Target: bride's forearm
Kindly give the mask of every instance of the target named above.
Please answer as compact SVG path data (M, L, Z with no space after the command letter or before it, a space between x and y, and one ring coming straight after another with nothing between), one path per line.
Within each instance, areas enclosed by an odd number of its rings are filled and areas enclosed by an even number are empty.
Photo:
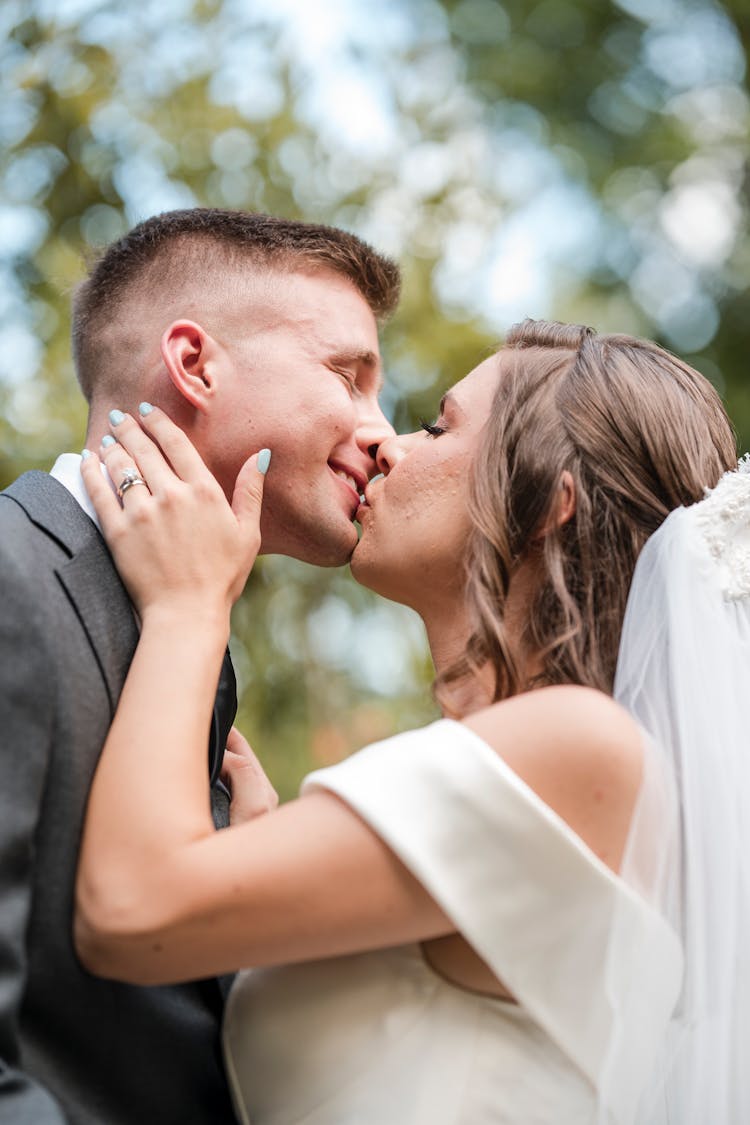
M79 869L79 894L96 896L102 882L120 881L126 898L129 887L143 879L145 873L176 845L197 839L213 831L207 789L206 748L211 714L222 660L229 634L229 616L220 608L205 607L199 613L156 609L144 619L141 635L91 789Z

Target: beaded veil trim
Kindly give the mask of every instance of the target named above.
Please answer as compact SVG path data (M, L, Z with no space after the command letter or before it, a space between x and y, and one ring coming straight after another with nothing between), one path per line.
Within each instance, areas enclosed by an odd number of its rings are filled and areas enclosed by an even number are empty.
M706 499L696 507L696 519L710 553L720 567L721 583L725 599L729 601L739 600L750 596L750 454L746 453L740 460L736 471L726 472L714 489L706 489Z

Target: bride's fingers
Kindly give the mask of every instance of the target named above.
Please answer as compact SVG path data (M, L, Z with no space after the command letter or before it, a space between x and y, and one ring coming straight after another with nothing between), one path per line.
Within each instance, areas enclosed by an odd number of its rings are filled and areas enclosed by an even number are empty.
M121 518L122 512L118 499L101 470L102 463L96 453L84 449L81 464L81 475L88 493L98 517L104 535L108 538L113 534Z
M242 583L243 586L262 546L260 527L260 517L263 498L265 476L270 462L271 454L270 449L263 449L246 461L238 475L232 499L232 510L240 536L241 554L244 572ZM235 588L234 597L238 597L242 587Z
M160 409L144 402L139 405L139 414L141 426L158 444L177 475L185 482L194 483L214 480L199 454L185 433Z
M150 487L139 463L130 451L115 441L109 434L103 438L99 453L123 507L131 513L151 501Z
M175 472L170 465L168 458L151 435L144 431L132 416L119 410L113 410L109 416L111 435L116 440L118 449L123 449L139 467L148 484L150 491L155 495L162 495L174 480ZM105 460L108 467L115 447L111 446L105 452Z
M261 507L263 498L265 479L271 460L271 450L266 448L251 456L241 468L236 481L232 499L232 509L242 529L259 528Z

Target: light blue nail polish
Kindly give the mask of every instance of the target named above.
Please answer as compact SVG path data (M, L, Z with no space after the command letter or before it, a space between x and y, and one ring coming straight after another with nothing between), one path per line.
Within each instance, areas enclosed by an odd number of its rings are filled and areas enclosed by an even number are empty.
M119 410L115 409L109 412L109 420L112 425L115 426L119 425L125 419L125 414Z
M81 456L82 460L86 460L87 458L91 456L91 452L88 449L84 448L81 453Z
M101 444L103 448L108 448L116 443L116 439L110 435L105 435L102 439Z
M268 469L271 459L271 449L265 448L258 453L257 462L257 466L258 470L261 474L265 475Z
M154 407L149 403L144 401L140 403L138 408L140 416L145 416L149 414L153 411Z

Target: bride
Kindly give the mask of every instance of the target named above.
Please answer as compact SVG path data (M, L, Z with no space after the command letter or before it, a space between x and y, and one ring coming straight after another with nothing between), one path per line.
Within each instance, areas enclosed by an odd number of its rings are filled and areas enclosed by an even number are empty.
M156 408L113 428L118 441L100 454L115 482L135 466L150 487L129 489L121 508L90 455L81 467L101 524L143 622L140 641L92 788L80 859L75 930L80 958L94 973L147 985L252 968L233 985L225 1025L226 1062L238 1115L254 1125L459 1125L660 1121L731 1123L747 1119L716 1108L710 1036L694 1040L711 956L697 944L712 908L685 857L710 831L682 808L685 778L672 759L687 746L668 697L680 642L665 633L669 566L688 568L698 515L708 507L710 582L726 595L727 554L720 540L748 508L725 498L736 482L734 439L718 396L702 376L652 343L529 320L511 332L504 348L451 389L427 431L386 440L377 455L383 477L368 484L352 571L361 583L420 612L427 631L444 718L423 729L394 736L306 779L300 799L272 812L255 769L232 769L233 826L216 834L210 818L204 742L231 612L260 546L259 515L267 456L250 458L240 475L231 509L185 436ZM727 598L717 597L703 612L717 622ZM695 693L710 699L709 666ZM710 824L730 840L718 806ZM236 735L232 746L251 761Z

